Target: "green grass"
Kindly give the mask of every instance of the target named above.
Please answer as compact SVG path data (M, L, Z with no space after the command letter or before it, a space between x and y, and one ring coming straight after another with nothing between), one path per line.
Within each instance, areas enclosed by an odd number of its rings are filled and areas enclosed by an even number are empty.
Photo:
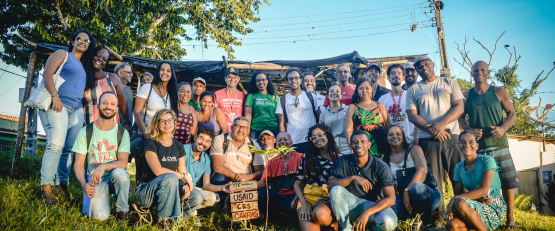
M157 230L157 228L141 221L134 224L116 220L112 217L106 221L100 221L84 217L81 213L82 192L73 174L71 178L69 191L72 196L73 201L63 201L56 205L46 205L41 198L39 178L40 160L23 157L21 171L24 175L18 179L10 179L7 175L11 166L6 155L0 154L0 230ZM200 212L199 217L203 225L199 228L194 226L191 218L174 226L174 230L264 230L265 220L261 218L252 220L245 223L232 221L229 213L205 212ZM515 215L518 224L522 230L555 230L555 218L524 210L516 210ZM296 218L291 216L280 217L276 222L268 223L268 230L299 230ZM134 182L134 167L128 171L131 176L130 205L135 202L133 194ZM399 226L397 230L410 230L412 221L399 221ZM452 197L452 190L447 190L445 199Z

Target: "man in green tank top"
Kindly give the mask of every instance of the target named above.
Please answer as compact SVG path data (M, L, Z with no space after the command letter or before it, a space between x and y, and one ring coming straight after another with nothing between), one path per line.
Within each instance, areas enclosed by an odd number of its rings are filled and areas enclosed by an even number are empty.
M478 154L489 155L493 157L500 168L499 174L501 181L501 186L503 197L508 206L507 213L507 225L506 229L518 229L519 227L515 224L513 212L514 212L514 199L515 193L514 189L520 187L520 185L515 167L509 150L508 141L505 132L514 124L516 117L516 113L507 91L501 87L492 86L487 82L490 72L488 64L482 61L478 61L472 66L471 73L475 83L474 87L463 93L465 100L465 108L464 113L460 116L459 121L460 126L465 130L473 130L477 135L479 147ZM503 111L507 114L506 119L503 118ZM468 114L468 121L464 120Z

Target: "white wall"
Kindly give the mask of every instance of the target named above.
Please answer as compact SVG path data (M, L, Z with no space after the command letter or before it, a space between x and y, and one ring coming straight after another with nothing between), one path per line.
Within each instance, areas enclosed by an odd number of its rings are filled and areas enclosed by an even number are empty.
M517 139L509 138L509 146L512 157L517 171L521 170L528 169L540 166L540 151L542 151L542 142L525 140L527 141L518 141ZM555 163L555 144L546 144L546 151L543 155L543 166L551 163Z

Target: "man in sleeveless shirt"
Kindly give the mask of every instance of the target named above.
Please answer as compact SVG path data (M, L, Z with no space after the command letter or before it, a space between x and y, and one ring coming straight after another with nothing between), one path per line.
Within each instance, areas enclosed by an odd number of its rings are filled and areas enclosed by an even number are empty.
M514 203L515 189L520 187L518 176L509 149L506 131L514 124L516 117L516 113L508 93L504 88L492 86L487 82L490 72L488 64L482 61L478 61L472 66L471 73L475 83L474 87L463 93L466 100L464 113L458 119L461 126L464 130L473 130L477 135L479 147L478 154L493 156L500 169L499 175L501 180L501 188L504 199L508 206L507 213L507 229L518 229L514 219ZM507 118L503 120L503 110L507 114ZM468 114L468 121L464 120Z
M409 120L419 129L419 138L418 143L423 150L427 161L428 167L432 174L438 182L437 190L443 195L443 184L445 177L446 170L450 180L453 180L456 164L463 160L462 155L458 147L458 140L460 132L458 119L464 110L463 96L459 86L455 80L447 77L437 77L434 71L435 66L431 59L427 56L420 56L415 61L415 67L422 80L407 90L407 99L406 108ZM433 212L432 216L436 227L441 228L444 220L440 218L440 214L444 214L445 208L442 199L437 209Z
M214 93L214 106L220 108L224 113L227 121L228 127L228 131L231 131L231 126L235 118L244 116L243 111L244 103L246 99L246 94L237 89L237 85L239 84L240 80L240 74L238 69L234 67L226 67L226 73L225 80L227 85L226 88L219 90Z

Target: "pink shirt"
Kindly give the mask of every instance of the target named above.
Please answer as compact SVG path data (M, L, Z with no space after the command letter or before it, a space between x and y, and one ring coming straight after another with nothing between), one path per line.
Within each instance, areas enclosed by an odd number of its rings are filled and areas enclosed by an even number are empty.
M356 87L356 85L354 84L350 84L344 87L341 87L342 91L342 97L340 101L342 104L349 105L351 104L352 96L354 94ZM329 107L330 102L327 96L326 97L323 106L327 107L328 105Z
M246 94L237 89L235 93L230 93L226 92L226 88L219 90L214 93L214 106L220 108L224 113L227 121L228 127L228 132L230 132L232 123L235 118L240 116L244 116L243 111L243 106L246 98Z

